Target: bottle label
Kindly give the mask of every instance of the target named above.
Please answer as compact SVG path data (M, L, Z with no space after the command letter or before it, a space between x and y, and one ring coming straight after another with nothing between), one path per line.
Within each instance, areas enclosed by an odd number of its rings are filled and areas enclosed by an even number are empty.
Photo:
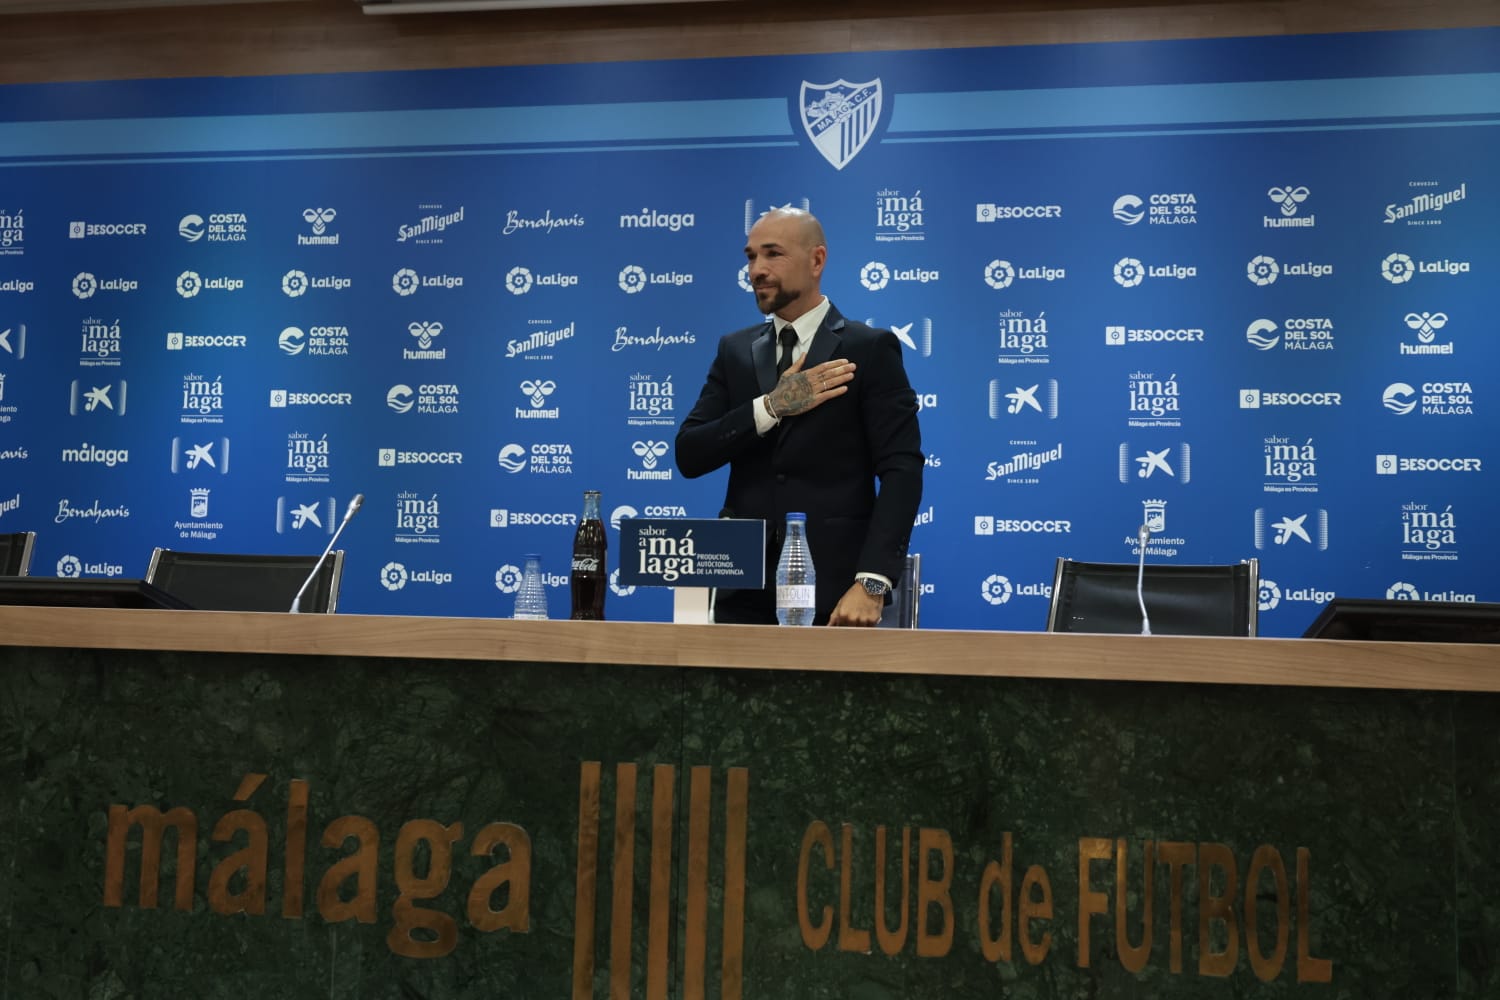
M596 557L583 557L575 556L572 560L572 572L593 573L598 572L600 568L600 560Z
M815 604L815 586L809 585L777 585L776 590L776 604L778 608L813 608Z

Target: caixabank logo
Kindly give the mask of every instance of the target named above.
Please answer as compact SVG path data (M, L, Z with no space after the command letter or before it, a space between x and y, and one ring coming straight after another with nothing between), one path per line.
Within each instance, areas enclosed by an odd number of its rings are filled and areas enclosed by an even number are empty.
M1141 480L1152 480L1156 482L1171 479L1186 485L1192 481L1192 447L1186 442L1165 445L1156 449L1133 446L1127 442L1122 442L1118 447L1118 479L1121 484Z
M1054 421L1059 415L1059 384L1057 379L1042 380L1028 386L1014 385L1006 380L992 379L989 384L989 401L988 414L991 420L1036 415Z

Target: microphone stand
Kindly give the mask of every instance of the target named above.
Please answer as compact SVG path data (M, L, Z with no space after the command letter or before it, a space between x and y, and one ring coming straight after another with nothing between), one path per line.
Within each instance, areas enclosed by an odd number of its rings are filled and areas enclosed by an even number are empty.
M1139 561L1137 587L1137 595L1142 621L1141 635L1147 636L1151 635L1150 626L1143 595L1144 568L1147 544L1150 536L1150 529L1145 523L1139 529L1138 535L1140 554Z
M303 596L318 574L341 534L361 507L364 500L363 494L356 494L349 504L345 516L316 563L294 598L289 613L300 613L300 607Z

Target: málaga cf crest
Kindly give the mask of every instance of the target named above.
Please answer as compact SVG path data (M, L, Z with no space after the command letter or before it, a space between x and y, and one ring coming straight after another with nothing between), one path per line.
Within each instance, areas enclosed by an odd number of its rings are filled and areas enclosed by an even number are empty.
M851 83L842 79L830 84L813 84L803 80L800 95L801 119L806 132L819 152L837 169L842 170L863 148L875 129L882 109L882 83L878 78L865 83Z

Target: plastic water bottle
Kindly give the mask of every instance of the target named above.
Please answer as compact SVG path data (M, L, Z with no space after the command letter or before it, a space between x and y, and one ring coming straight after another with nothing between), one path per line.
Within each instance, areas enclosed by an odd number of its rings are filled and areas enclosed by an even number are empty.
M524 569L520 588L516 597L513 619L544 620L548 619L547 599L540 566L540 554L527 554L524 558Z
M815 592L816 576L806 537L806 514L793 512L787 515L785 536L775 575L777 619L781 625L812 625L815 613Z

